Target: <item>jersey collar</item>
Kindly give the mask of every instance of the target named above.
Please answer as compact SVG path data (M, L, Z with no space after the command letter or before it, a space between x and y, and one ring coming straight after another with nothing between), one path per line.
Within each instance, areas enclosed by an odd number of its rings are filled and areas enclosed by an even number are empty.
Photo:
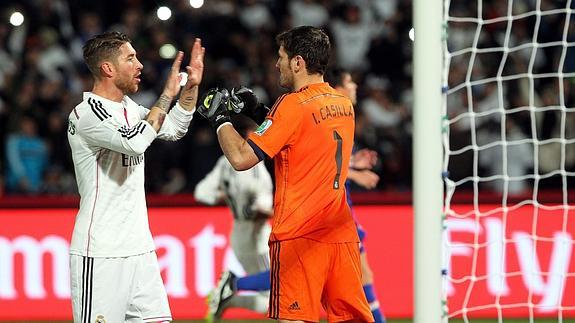
M126 96L123 97L122 102L116 102L100 96L95 94L92 92L83 92L83 99L85 100L91 97L98 100L103 102L107 108L109 107L120 110L127 106L129 101L128 102L129 98Z
M295 92L297 93L301 92L307 89L313 89L318 88L325 87L329 85L327 82L323 82L319 83L315 83L309 84L305 86L304 86Z

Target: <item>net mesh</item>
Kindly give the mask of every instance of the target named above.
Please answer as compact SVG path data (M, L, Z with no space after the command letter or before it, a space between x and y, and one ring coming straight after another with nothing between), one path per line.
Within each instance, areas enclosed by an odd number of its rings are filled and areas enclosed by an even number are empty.
M570 1L517 0L498 0L486 1L454 0L444 2L445 39L444 44L444 93L443 116L445 207L444 245L445 255L444 286L446 298L445 316L462 318L466 322L483 317L497 318L500 323L507 318L528 318L529 323L540 317L553 318L560 322L569 317L575 319L575 258L573 254L575 231L575 80L575 5Z

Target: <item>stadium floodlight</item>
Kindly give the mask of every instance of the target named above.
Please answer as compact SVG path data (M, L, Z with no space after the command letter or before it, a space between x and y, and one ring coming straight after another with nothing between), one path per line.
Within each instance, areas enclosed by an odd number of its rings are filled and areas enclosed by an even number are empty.
M22 25L25 19L24 20L24 15L20 12L18 11L14 11L16 12L12 13L9 19L11 25L15 26L19 26Z
M177 51L174 45L169 43L166 43L161 46L159 50L159 55L164 59L171 59L175 57L177 52Z
M196 9L201 8L203 6L204 2L204 0L189 0L189 2L190 6Z
M158 8L156 13L158 18L163 21L169 20L172 14L172 13L171 9L165 6L162 6Z

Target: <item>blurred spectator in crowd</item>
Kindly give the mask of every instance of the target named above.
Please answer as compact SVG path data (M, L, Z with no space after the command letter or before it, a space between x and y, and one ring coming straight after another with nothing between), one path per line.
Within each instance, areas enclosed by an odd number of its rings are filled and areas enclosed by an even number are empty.
M335 49L338 65L347 70L352 71L365 71L368 67L367 55L371 41L378 31L378 24L374 24L365 12L362 12L357 5L351 3L347 3L341 7L341 16L331 22L330 27L334 42L336 46Z
M260 31L267 30L271 29L274 24L271 14L268 7L259 0L245 0L243 6L239 10L239 16L241 23L249 29L252 33L256 33Z
M402 119L401 111L397 105L389 95L390 87L389 81L386 79L375 77L370 77L367 81L367 97L362 102L362 108L364 113L372 126L383 130L384 131L397 131Z
M55 29L44 27L40 32L35 46L38 46L39 54L36 67L42 76L47 79L53 81L60 81L64 79L66 75L74 75L74 64L68 50L59 43L59 36Z
M291 27L295 27L309 25L316 27L326 26L330 18L327 6L318 0L295 0L289 2L289 13L291 21Z
M8 48L4 46L0 46L0 88L4 88L8 85L17 69L16 60L12 56ZM8 26L0 24L0 44L4 45L8 43L9 30Z
M74 60L78 64L82 64L83 60L83 53L82 48L85 42L93 36L100 33L104 30L100 17L96 13L90 12L79 12L78 29L71 41L69 45L71 54Z
M486 170L485 176L493 176L496 178L486 182L486 187L497 192L502 193L505 189L509 195L515 195L527 193L530 181L525 176L532 172L533 168L533 144L527 141L527 137L517 125L512 115L505 119L505 132L507 145L498 145L487 148L483 147L488 144L501 140L501 129L493 129L489 132L485 131L481 133L478 139L478 145L483 148L479 153L479 157L480 166Z
M24 116L20 120L20 124L19 131L9 134L6 146L6 158L7 162L6 169L6 187L8 192L31 194L39 193L43 183L43 177L48 161L48 148L43 139L38 136L36 122L32 117Z

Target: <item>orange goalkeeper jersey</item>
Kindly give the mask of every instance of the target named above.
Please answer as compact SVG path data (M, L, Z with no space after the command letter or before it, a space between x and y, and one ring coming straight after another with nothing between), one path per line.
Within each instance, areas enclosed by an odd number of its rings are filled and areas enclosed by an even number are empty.
M326 83L320 83L307 86L296 92L284 95L277 100L266 119L248 139L270 157L274 157L276 189L274 200L274 212L271 241L284 240L303 237L323 242L357 242L358 237L349 207L346 201L345 182L353 144L355 123L353 105L348 98L340 94Z

